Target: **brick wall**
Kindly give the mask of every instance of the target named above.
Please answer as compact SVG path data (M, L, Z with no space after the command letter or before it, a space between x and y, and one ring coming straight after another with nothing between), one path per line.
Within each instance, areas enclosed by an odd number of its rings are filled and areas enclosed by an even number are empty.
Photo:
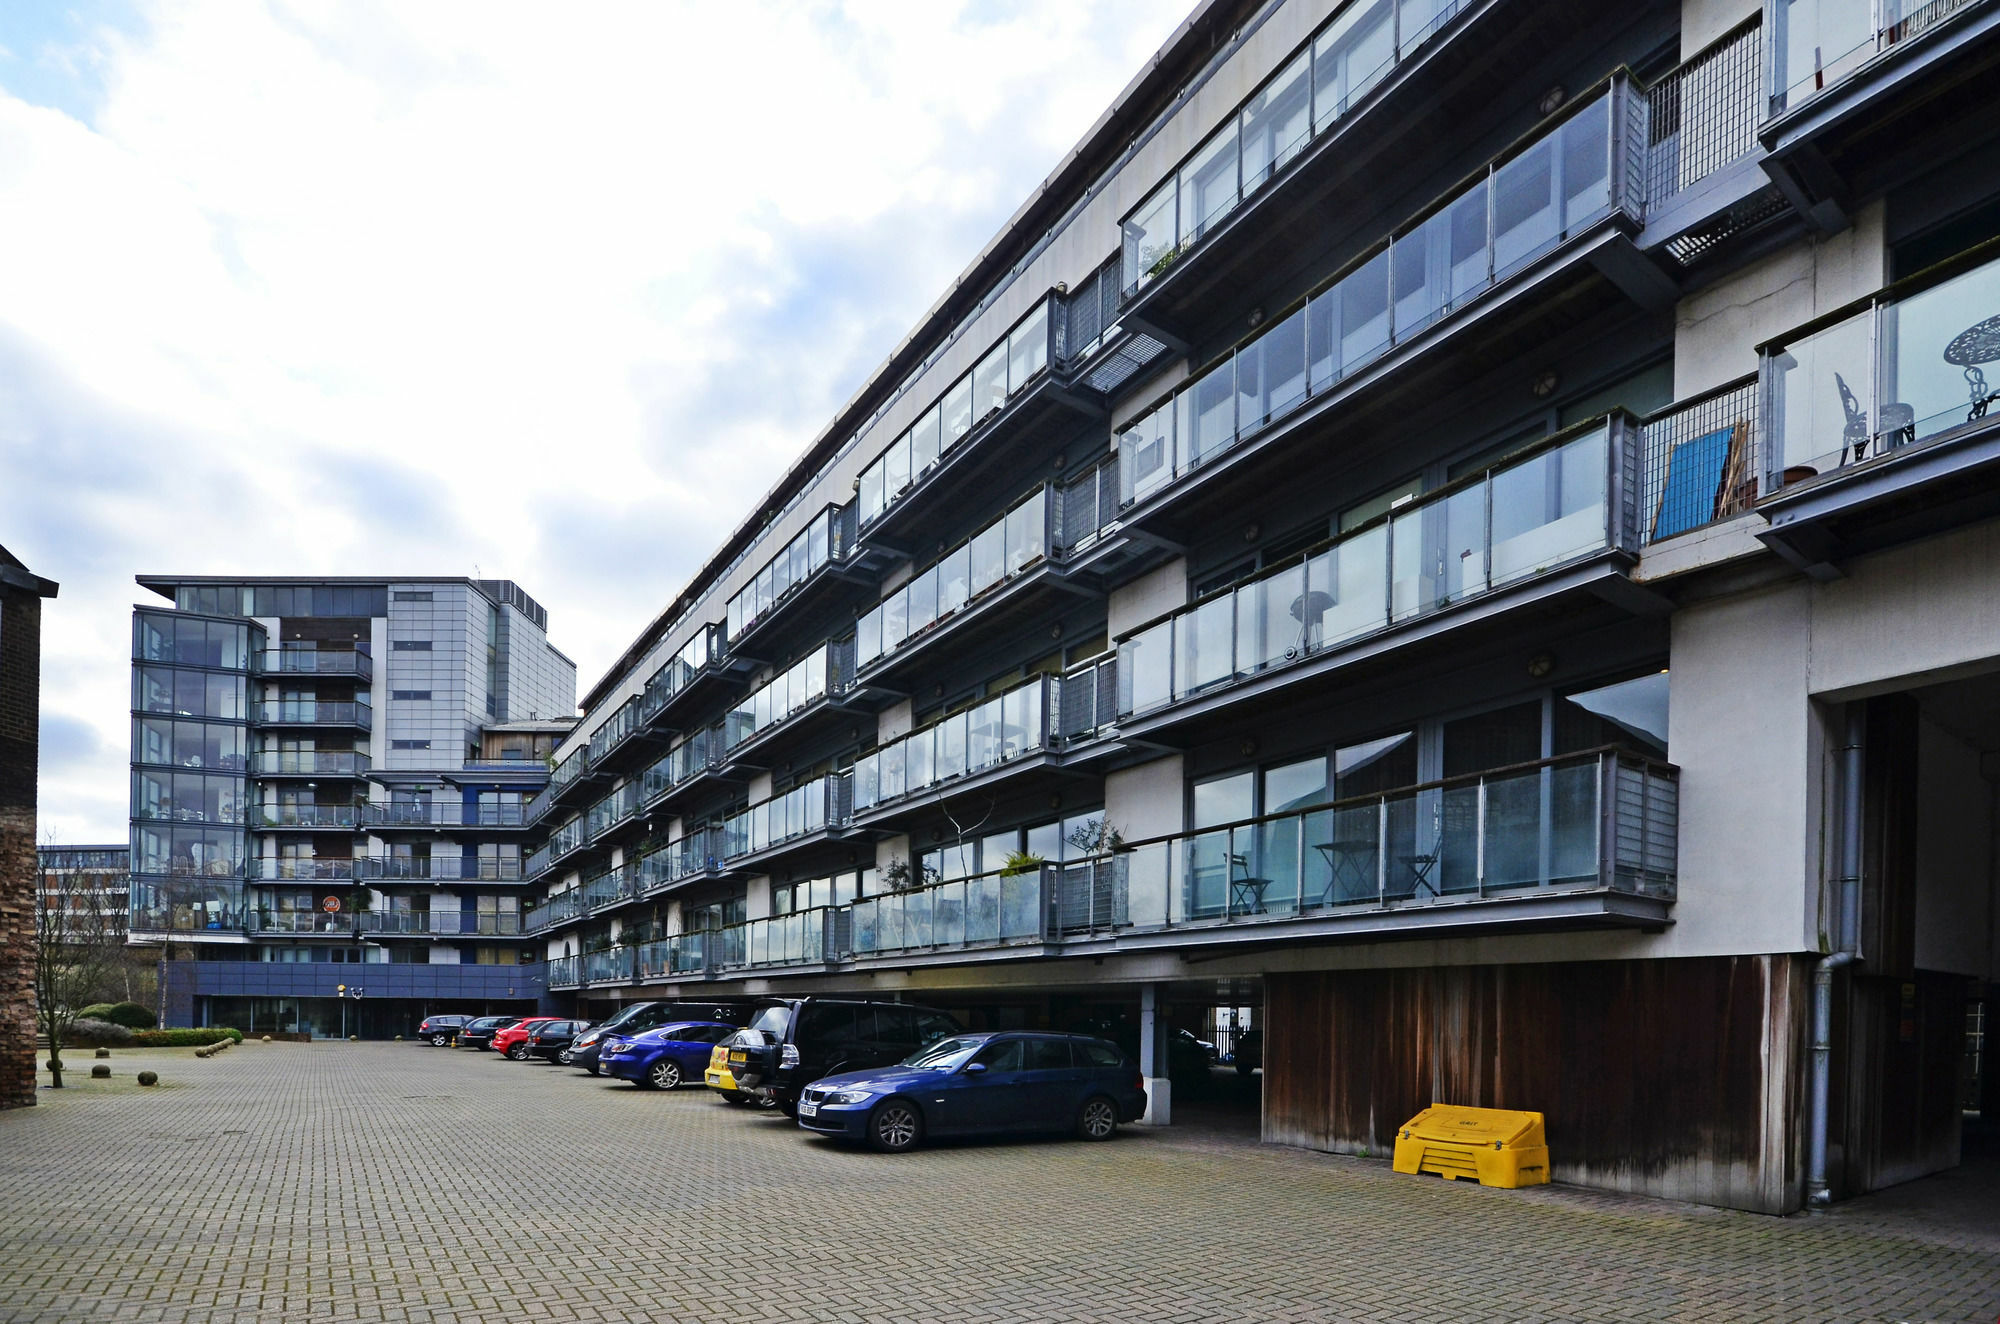
M32 1106L36 1096L34 962L34 910L37 878L36 797L38 766L41 598L54 596L57 586L28 572L21 563L0 547L0 1108Z
M36 880L36 787L38 748L40 594L0 581L0 1109L33 1105L36 1087L33 906Z

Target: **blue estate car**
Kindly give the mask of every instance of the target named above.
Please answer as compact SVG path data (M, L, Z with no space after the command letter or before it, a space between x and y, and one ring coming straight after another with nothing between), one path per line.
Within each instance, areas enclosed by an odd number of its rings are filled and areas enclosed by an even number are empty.
M1003 1032L954 1036L927 1047L897 1066L830 1075L804 1089L797 1112L801 1128L867 1142L886 1153L909 1150L927 1136L1073 1131L1086 1139L1109 1140L1119 1123L1137 1120L1147 1106L1142 1075L1113 1043L1076 1035Z
M645 1088L673 1089L690 1080L699 1082L715 1045L738 1029L736 1025L711 1021L676 1021L634 1034L608 1034L599 1043L599 1065L607 1075L633 1081Z

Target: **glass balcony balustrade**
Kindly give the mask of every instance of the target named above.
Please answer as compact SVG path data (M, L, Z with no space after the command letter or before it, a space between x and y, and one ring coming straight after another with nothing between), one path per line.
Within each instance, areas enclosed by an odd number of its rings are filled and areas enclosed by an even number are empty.
M864 531L902 498L922 476L978 426L1045 372L1054 355L1053 332L1058 319L1050 317L1053 296L1040 302L922 414L917 423L894 440L858 477L857 519Z
M2000 258L1991 258L1938 279L1920 278L1766 347L1761 362L1766 420L1765 493L1928 442L1981 423L2000 392Z
M1928 31L1961 12L1974 8L1978 0L1769 0L1772 47L1769 111L1774 116L1801 104L1849 76L1873 58Z
M245 861L244 876L253 879L297 881L323 881L352 880L356 875L356 859L347 857L329 858L290 858L254 857Z
M360 916L344 912L330 913L321 911L254 908L249 913L246 927L251 933L336 936L354 936Z
M300 829L328 829L357 830L362 823L365 806L353 805L313 805L260 804L253 810L253 826L267 830Z
M980 600L983 595L1046 561L1052 544L1047 488L1036 490L966 542L889 594L856 622L855 671L862 672Z
M1239 586L1188 607L1121 640L1118 657L1119 714L1150 711L1340 647L1478 596L1516 584L1617 545L1610 492L1614 435L1628 449L1633 435L1621 420L1602 424L1424 499L1395 509L1382 519Z
M593 842L635 815L641 803L641 782L629 781L591 806L585 814L584 837Z
M346 677L364 681L372 679L372 657L364 650L267 649L256 652L252 659L252 673L267 676L310 676Z
M453 855L367 856L355 858L354 877L366 879L460 881L520 881L525 875L523 863L511 858L488 858Z
M518 936L526 930L519 915L513 913L438 911L413 911L369 912L358 917L362 931L390 935L453 937L458 936Z
M639 945L636 950L636 973L641 980L657 979L681 975L703 973L708 969L707 956L711 934L705 931L692 931Z
M547 848L548 860L551 864L581 848L588 842L585 820L581 815L570 820L552 832Z
M1049 748L1049 717L1055 706L1053 693L1061 683L1046 677L1039 677L890 743L856 760L852 773L852 804L856 813L903 798Z
M570 988L577 987L581 981L580 957L573 955L551 958L547 963L546 983L549 988Z
M1615 202L1644 194L1643 163L1635 167L1615 152L1614 113L1628 105L1621 82L1615 82L1511 154L1493 163L1472 185L1394 234L1382 248L1129 425L1119 436L1121 502L1128 506L1145 500L1340 383L1611 212Z
M251 706L251 721L265 725L338 726L372 729L372 707L365 701L331 701L312 699L280 699L254 702Z
M1369 93L1467 6L1470 0L1355 0L1329 19L1296 57L1264 84L1122 223L1122 279L1127 299L1159 278L1206 235L1301 154L1312 141L1341 123Z
M625 740L639 725L638 713L641 696L635 696L621 705L591 736L585 750L585 766L594 765Z
M721 633L717 627L707 626L697 629L689 640L650 677L642 694L642 714L648 720L666 707L667 703L684 691L724 651Z
M554 925L579 918L585 913L583 889L573 888L549 898L545 903L530 910L523 922L524 932L530 933L539 932Z
M724 749L721 728L705 728L691 733L643 771L639 780L641 805L650 804L672 790L717 767Z
M727 639L733 644L828 565L838 561L845 552L841 545L842 524L839 508L829 507L816 515L806 530L796 536L761 568L751 583L731 598L727 605Z
M619 866L586 880L583 886L582 906L586 912L593 912L636 898L640 893L638 873L633 867Z
M1045 868L1031 868L1022 873L992 872L859 899L851 905L851 954L856 959L910 952L986 947L1044 940Z
M483 827L498 828L527 826L532 820L527 805L515 803L469 805L457 800L372 802L365 807L364 821L370 826L422 828L427 827Z
M821 964L846 958L843 936L847 916L844 908L822 907L754 920L724 928L715 935L711 950L714 969L722 970Z
M725 860L739 859L831 827L843 826L849 814L850 776L844 772L818 777L729 817L722 826L721 856Z
M136 875L131 884L128 928L135 933L167 933L242 929L245 923L245 892L240 882L194 881L160 881Z
M370 755L361 751L299 751L269 749L253 751L249 757L249 774L260 777L287 776L340 777L352 778L364 776L371 767Z
M835 644L827 644L817 648L800 661L739 701L725 716L722 726L722 747L728 752L823 700L839 686L842 670Z

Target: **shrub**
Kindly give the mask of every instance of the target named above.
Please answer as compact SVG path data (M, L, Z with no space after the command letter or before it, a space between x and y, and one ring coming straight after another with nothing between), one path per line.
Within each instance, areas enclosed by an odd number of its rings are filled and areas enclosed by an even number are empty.
M76 1013L77 1018L111 1022L118 1023L112 1014L115 1004L107 1003L94 1003L79 1009Z
M193 1029L160 1029L129 1032L131 1044L142 1047L184 1047L209 1045L225 1039L240 1043L242 1037L241 1032L231 1028L214 1027Z
M76 1046L126 1046L135 1043L135 1033L124 1026L101 1020L91 1019L77 1019L71 1023L64 1037L67 1043Z
M138 1073L137 1082L142 1086L151 1086L157 1083L158 1078L157 1073L148 1070Z
M156 1015L142 1005L128 1001L112 1005L102 1019L136 1030L155 1029L158 1023Z

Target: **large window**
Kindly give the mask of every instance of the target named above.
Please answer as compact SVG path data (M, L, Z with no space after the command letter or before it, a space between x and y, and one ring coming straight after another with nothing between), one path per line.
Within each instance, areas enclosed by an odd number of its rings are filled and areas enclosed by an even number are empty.
M168 613L135 613L133 655L136 660L239 670L247 668L253 645L251 628L246 625L196 619ZM255 630L256 646L261 647L263 631Z
M132 773L133 789L132 810L134 817L192 823L239 824L243 821L244 783L240 777L228 775L141 769Z
M193 769L240 771L245 767L245 727L195 720L141 717L134 719L133 758L135 762Z
M245 680L241 675L191 670L153 665L141 665L133 668L133 708L139 712L190 717L209 717L242 721L245 715Z

